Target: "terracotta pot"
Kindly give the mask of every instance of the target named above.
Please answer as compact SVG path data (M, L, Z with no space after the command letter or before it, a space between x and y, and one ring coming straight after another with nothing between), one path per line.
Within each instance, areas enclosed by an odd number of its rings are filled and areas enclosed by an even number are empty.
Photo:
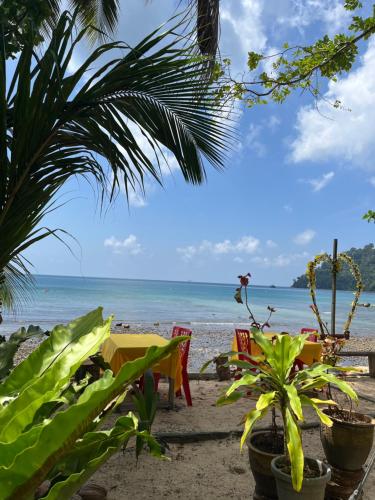
M333 416L330 410L323 410L333 421L332 428L322 424L320 433L322 443L327 460L332 466L338 469L352 471L359 471L365 463L371 450L373 444L374 428L375 423L371 417L363 414L352 412L352 415L360 421L351 422L347 422ZM349 410L342 410L347 414L349 414Z
M276 480L277 492L279 500L324 500L326 485L331 476L331 470L329 466L318 460L305 457L305 462L312 468L316 467L317 469L322 471L321 475L311 478L304 478L303 481L301 490L297 492L293 489L291 476L282 471L279 467L285 462L285 456L279 456L272 460L271 466L272 472Z
M257 446L257 441L274 435L269 432L253 432L247 442L250 466L255 482L254 500L260 500L266 498L270 500L278 500L275 480L271 470L271 463L274 458L280 455L280 453L272 453L264 451ZM281 451L283 446L283 438L282 434L278 434L281 444Z

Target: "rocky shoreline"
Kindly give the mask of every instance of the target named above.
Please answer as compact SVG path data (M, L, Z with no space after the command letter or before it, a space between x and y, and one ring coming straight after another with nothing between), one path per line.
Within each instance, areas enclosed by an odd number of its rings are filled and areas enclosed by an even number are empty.
M193 372L198 372L203 364L210 359L222 352L226 352L231 350L231 344L234 333L233 327L224 329L222 325L213 325L203 328L195 328L194 325L185 325L181 324L181 326L186 326L192 329L193 333L191 344L189 359L189 370ZM134 324L118 323L113 325L112 329L112 333L144 333L151 332L156 333L166 338L170 338L171 332L171 324L151 323ZM349 339L344 346L344 351L375 351L375 337L356 336ZM16 356L16 363L18 363L28 355L39 344L40 340L32 339L22 344ZM368 362L367 357L345 357L342 364L357 366L367 366Z

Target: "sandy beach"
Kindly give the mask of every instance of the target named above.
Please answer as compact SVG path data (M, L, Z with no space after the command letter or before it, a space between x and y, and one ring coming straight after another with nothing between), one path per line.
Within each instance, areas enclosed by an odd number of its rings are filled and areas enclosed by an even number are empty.
M244 414L256 405L253 399L242 400L234 405L215 407L215 401L229 383L214 381L191 381L193 407L187 407L184 399L178 399L175 411L159 410L153 428L153 433L183 433L220 431L233 432L235 436L220 440L209 440L187 443L171 443L167 452L168 461L156 459L144 453L136 464L132 443L125 452L118 452L94 474L91 480L109 489L108 500L125 500L132 498L138 500L185 499L192 500L228 498L242 500L252 497L254 482L249 466L247 449L240 453L238 433L242 430L241 421ZM303 442L305 455L323 459L324 455L319 436L319 426L313 429L303 430ZM375 381L366 377L352 379L353 385L358 391L375 393ZM372 500L375 486L375 469L368 478L363 499ZM360 411L375 415L375 404L362 400L359 405ZM306 409L306 423L318 422L316 416ZM166 397L167 389L166 384L161 384L160 391L162 396ZM261 422L260 427L268 426L271 418L267 418ZM108 426L117 416L113 415Z

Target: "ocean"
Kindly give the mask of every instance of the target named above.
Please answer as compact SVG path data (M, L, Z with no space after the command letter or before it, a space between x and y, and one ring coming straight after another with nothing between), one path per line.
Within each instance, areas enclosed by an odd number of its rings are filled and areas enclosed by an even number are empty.
M35 276L36 286L30 303L15 314L4 314L4 321L0 328L0 333L7 335L22 326L30 324L38 325L45 329L50 329L54 324L64 323L93 309L100 305L104 307L104 315L115 314L115 322L123 322L138 328L144 325L151 326L155 323L164 325L166 331L174 324L188 324L199 334L209 335L210 331L228 330L233 331L235 326L248 326L248 318L245 307L235 302L233 296L237 284L224 284L118 279L53 276ZM309 306L311 302L308 290L283 287L273 287L252 286L249 290L249 299L256 318L261 321L267 317L267 304L277 309L271 320L272 331L298 332L301 327L313 327L317 325ZM375 308L367 308L360 307L352 324L351 331L352 336L375 336ZM338 332L343 325L353 297L351 292L337 291L337 318ZM319 290L318 301L323 318L330 321L331 291ZM360 303L375 303L375 293L362 293Z

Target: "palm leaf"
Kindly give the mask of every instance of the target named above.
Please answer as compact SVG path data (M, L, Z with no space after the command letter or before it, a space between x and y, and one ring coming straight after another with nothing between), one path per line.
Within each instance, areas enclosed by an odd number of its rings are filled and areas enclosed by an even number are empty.
M185 181L195 184L203 182L206 176L205 162L218 169L223 169L226 151L230 148L232 132L229 122L223 118L223 108L214 95L216 89L201 76L204 68L200 59L195 56L193 46L185 46L175 34L179 26L165 26L153 32L132 49L122 42L107 43L96 48L74 73L68 71L76 45L87 34L88 27L76 33L76 15L64 12L52 32L50 42L43 53L36 55L31 40L20 56L12 79L7 86L6 74L0 72L0 93L7 87L6 102L5 127L0 127L0 143L6 143L8 152L0 173L0 270L19 262L21 252L47 236L57 236L57 229L41 229L41 223L59 189L73 176L79 175L92 180L101 188L103 198L111 182L111 200L123 183L126 190L144 185L146 176L162 184L162 172L157 160L159 151L168 151L176 158ZM135 130L147 138L154 154L148 155L139 144ZM108 60L117 49L121 49L122 56L104 63L101 58ZM27 276L25 267L21 270Z

